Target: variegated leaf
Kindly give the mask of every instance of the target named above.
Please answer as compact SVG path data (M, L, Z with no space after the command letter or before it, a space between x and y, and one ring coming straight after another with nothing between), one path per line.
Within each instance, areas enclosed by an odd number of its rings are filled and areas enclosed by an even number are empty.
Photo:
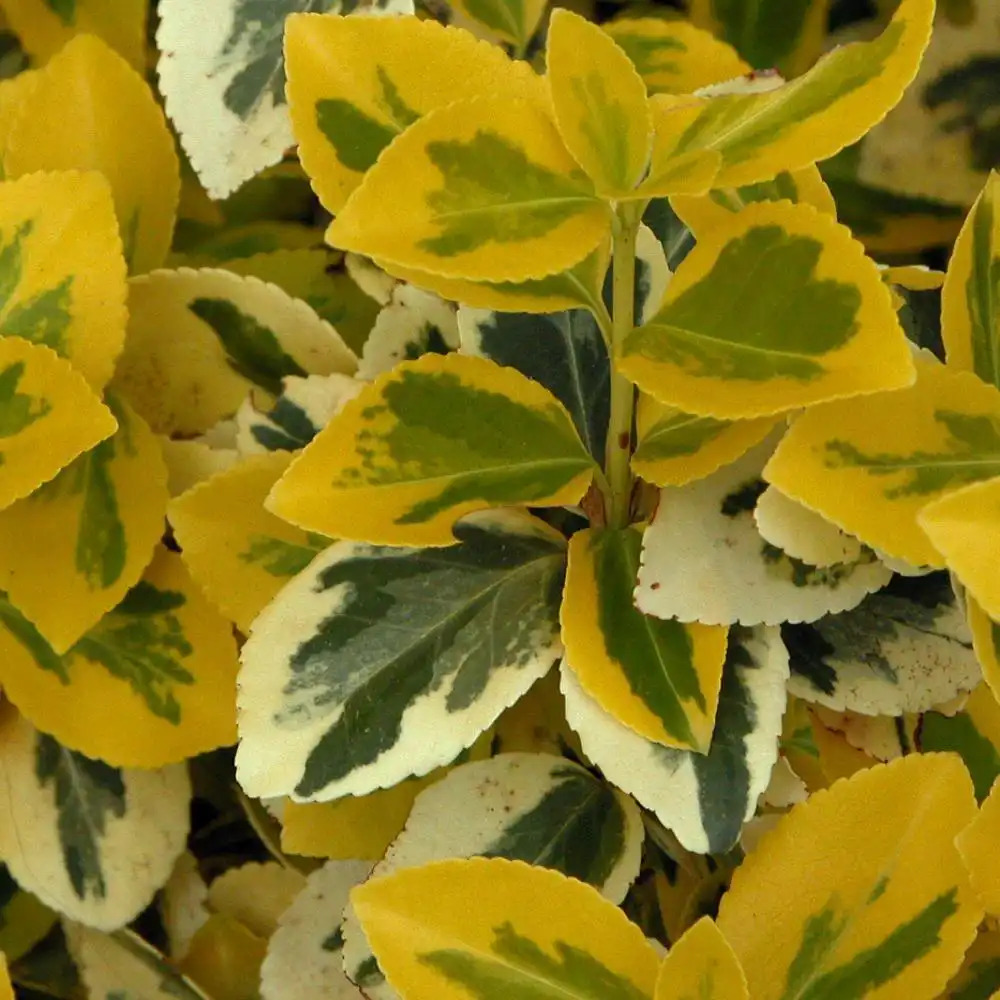
M208 995L187 977L183 975L163 956L135 932L123 929L112 935L104 934L79 924L72 924L66 927L69 948L90 997L118 1000L208 1000Z
M942 1000L975 1000L979 998L995 1000L1000 992L1000 932L983 928L967 952L962 966L942 996Z
M276 398L268 397L266 402L256 402L259 393L251 391L244 400L236 414L236 444L241 456L250 456L278 451L292 452L304 448L329 421L345 402L362 390L362 383L353 377L340 374L322 376L285 376L282 380L282 391Z
M404 361L413 360L427 353L445 354L459 347L459 330L454 308L435 295L403 283L394 290L390 303L381 310L365 343L357 373L358 379L371 380Z
M372 872L373 879L447 858L498 857L553 869L594 886L612 903L620 903L639 871L643 827L639 811L632 801L566 759L542 754L504 754L488 760L459 766L441 781L419 795L404 829ZM386 982L352 908L349 904L342 927L344 966L349 978L374 1000L395 1000L397 992ZM443 825L440 818L458 808L463 812L463 824Z
M644 738L668 746L706 753L711 742L726 647L726 628L649 617L635 607L633 597L642 541L641 530L588 529L575 533L570 542L566 581L560 615L566 664L587 694L615 719Z
M808 206L766 202L751 204L705 235L677 271L658 314L626 336L617 363L619 370L657 400L692 413L726 419L760 417L825 400L905 386L914 380L910 352L878 270L845 228Z
M778 752L778 738L786 702L785 686L788 675L788 656L776 628L745 629L737 626L730 631L729 646L718 706L715 737L707 755L672 749L643 738L616 721L586 694L570 670L562 669L562 685L568 721L580 736L585 753L613 783L633 796L671 830L686 849L700 853L724 853L737 842L742 825L754 814L758 798L767 786Z
M53 56L75 35L84 33L96 35L117 51L140 71L144 68L146 52L146 24L149 13L149 0L5 0L1 0L0 9L25 50L35 61L42 63Z
M525 62L509 60L499 46L493 46L458 28L445 28L431 20L403 17L376 21L369 18L305 15L290 17L287 28L288 94L298 152L321 201L329 211L338 214L385 147L419 118L462 97L500 97L542 99L545 84ZM456 92L456 80L461 80L461 92Z
M309 876L305 888L282 916L277 930L268 943L267 954L263 965L260 989L263 1000L286 1000L291 994L301 992L312 1000L361 1000L362 994L345 976L342 958L344 944L341 922L342 913L347 905L350 890L368 878L372 864L362 861L345 860L329 862Z
M18 336L32 343L47 346L70 361L98 393L108 381L125 337L125 266L111 194L106 181L98 173L37 173L14 181L0 183L0 267L4 275L0 288L0 336Z
M914 755L866 770L793 808L737 870L719 911L718 924L745 969L751 996L760 1000L878 995L890 1000L932 1000L957 969L982 917L952 841L976 814L972 785L959 759L950 755Z
M949 364L974 372L986 381L1000 388L1000 175L992 173L984 189L973 206L954 247L942 296L942 331Z
M773 435L734 462L696 483L662 489L658 509L645 535L636 596L637 607L648 615L714 624L751 624L817 620L826 614L847 610L889 581L890 573L867 548L857 560L819 568L792 558L763 539L754 522L753 511L766 486L760 474L775 442Z
M236 647L229 624L210 607L184 569L178 556L160 549L142 578L118 605L62 655L57 654L33 626L5 597L0 602L0 679L7 697L35 724L72 749L119 767L157 767L235 742L235 703Z
M705 86L734 78L749 72L750 66L742 60L733 48L687 22L657 17L633 17L630 12L625 16L617 18L602 26L631 59L643 80L649 93L689 94Z
M122 926L138 915L165 881L185 844L189 823L190 782L181 764L160 770L122 770L67 749L50 736L37 731L8 704L0 712L0 768L8 794L3 798L0 828L0 856L20 885L57 911L76 920L106 930Z
M1000 785L995 783L990 793L982 803L978 813L958 835L955 842L975 892L988 914L994 916L1000 913L1000 876L995 861L995 850L997 838L1000 833Z
M863 555L863 547L856 537L847 534L815 512L791 499L772 486L765 489L757 501L753 514L756 527L765 541L781 550L788 556L814 566L825 567L858 560Z
M939 572L913 579L897 576L884 588L868 597L854 609L828 616L809 624L783 625L782 636L789 651L792 675L789 685L791 694L839 711L847 710L873 715L901 716L905 712L922 712L972 690L980 681L980 669L971 645L973 640L946 573Z
M80 374L48 347L31 344L18 337L0 337L0 510L27 496L82 454L114 433L118 424L110 409L105 406Z
M870 546L915 565L944 566L945 560L919 526L918 515L925 506L963 486L1000 475L1000 391L969 373L947 368L923 352L916 358L918 377L914 387L811 408L795 422L764 470L764 478L791 498L812 509Z
M454 540L453 527L458 518L484 508L516 504L548 507L576 503L585 492L594 472L593 461L580 440L565 407L544 388L513 369L478 358L430 354L400 365L371 383L350 400L295 461L271 492L267 508L290 522L325 535L391 545L448 545Z
M355 372L357 359L334 329L303 301L292 298L277 286L219 269L158 271L130 282L128 338L112 384L158 433L202 433L218 421L233 414L253 384L277 395L283 377Z
M733 93L697 99L662 96L653 97L655 137L651 173L653 177L680 156L699 150L717 151L723 162L715 184L719 187L737 187L771 179L783 170L796 170L833 155L862 136L894 106L914 76L929 39L934 10L933 0L903 0L889 25L873 41L849 43L826 54L810 70L790 82L759 92ZM673 120L677 108L683 108L687 121L680 131Z
M651 1000L660 959L639 929L591 887L553 871L503 859L447 860L406 870L367 883L353 891L350 897L381 966L403 996L461 1000L471 995L484 1000L507 1000L518 995L558 996L571 1000ZM432 909L426 906L427 898L436 900Z
M98 170L106 176L112 191L125 258L131 273L143 273L162 264L171 243L180 190L179 167L172 137L149 85L126 61L95 36L86 33L72 38L44 68L24 100L4 145L3 169L11 179L39 170Z
M659 971L654 1000L749 1000L745 975L731 947L710 917L703 917L687 931L670 950Z
M765 0L761 3L756 0L694 0L690 14L693 23L699 27L710 30L734 48L754 68L759 70L778 69L787 77L797 76L807 70L822 52L831 0L820 0L814 3L809 0Z
M968 622L972 635L973 647L981 668L983 679L996 696L1000 689L1000 625L989 616L985 612L975 599L966 593L964 597Z
M107 403L118 423L118 432L78 458L35 492L0 512L0 590L5 591L9 602L34 625L57 655L64 653L122 599L144 572L161 537L167 502L167 473L159 443L146 424L118 400L108 396ZM46 539L41 551L37 539Z
M204 439L176 440L160 436L159 441L167 471L167 484L170 497L176 497L189 490L199 483L218 473L225 471L239 462L241 457L238 451L231 447L212 448Z
M476 25L486 29L490 36L508 42L520 57L524 56L546 10L546 0L452 0L451 7L467 17Z
M630 192L643 176L647 168L652 140L652 121L644 82L625 52L599 27L578 14L558 8L552 14L548 30L546 57L547 75L557 127L566 147L603 196L617 197Z
M545 101L482 98L459 101L437 109L416 122L387 147L330 226L326 237L333 246L401 265L461 279L496 282L542 278L570 268L597 247L610 231L610 211L564 147Z
M442 549L387 548L343 542L332 545L278 595L258 618L243 650L239 697L241 738L236 769L245 791L256 796L288 794L299 800L326 800L367 793L450 762L538 679L560 655L557 614L566 556L562 537L535 519L512 512L492 512L467 519L456 527L458 544Z
M301 572L329 543L329 539L302 531L266 511L263 501L292 458L285 452L252 457L196 486L170 503L169 519L189 571L213 603L247 635L255 617L292 577Z
M931 502L918 513L917 523L949 567L989 616L1000 619L1000 578L997 573L996 554L1000 545L1000 477L957 490Z

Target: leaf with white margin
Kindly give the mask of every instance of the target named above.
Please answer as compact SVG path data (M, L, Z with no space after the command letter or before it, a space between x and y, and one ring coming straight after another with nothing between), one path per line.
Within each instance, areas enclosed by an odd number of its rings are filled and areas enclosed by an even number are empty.
M862 557L863 547L858 539L846 533L814 511L795 501L772 486L766 489L758 500L753 513L755 524L764 540L793 558L817 567L825 567L847 562L854 562Z
M636 593L636 604L646 614L710 624L775 624L788 621L809 621L853 607L867 595L887 583L891 574L867 549L859 560L819 568L789 557L763 539L754 523L753 510L766 485L759 476L775 444L773 435L732 464L686 486L661 489L658 511L644 536L643 556Z
M357 372L357 378L368 381L403 361L413 360L426 353L444 354L457 349L459 345L459 329L454 307L446 303L438 296L406 284L400 284L393 292L390 303L382 309L365 343Z
M512 367L548 388L568 409L579 434L596 460L603 462L610 409L610 368L605 340L595 315L589 309L571 309L542 315L477 309L462 305L457 312L462 354L487 358L505 366ZM641 318L654 313L668 286L670 274L663 248L649 226L639 226L636 243L634 314ZM607 268L603 283L603 302L610 309L612 270Z
M734 627L730 632L730 642L717 711L715 738L707 755L671 749L644 739L609 716L583 691L572 672L563 667L561 674L568 722L580 736L585 753L613 783L630 794L672 832L686 849L699 853L724 853L737 842L742 825L754 815L759 795L766 789L777 755L786 698L788 658L778 630L772 627L749 629Z
M899 716L908 712L922 712L971 690L980 682L980 668L972 648L972 638L964 613L955 598L947 573L939 572L919 577L894 577L885 588L865 598L857 607L839 614L832 614L808 624L783 624L782 635L789 652L791 665L790 694L838 711L847 710L873 715Z
M161 890L161 916L168 943L168 953L172 959L179 959L184 956L197 930L205 923L209 916L207 905L208 887L200 872L197 858L187 850L178 859L169 879Z
M305 996L312 1000L361 1000L363 995L347 978L343 969L342 955L344 942L341 926L343 910L347 907L350 890L370 876L371 864L365 861L345 860L330 862L308 876L305 888L280 918L278 928L268 943L267 954L261 970L261 995L264 1000L287 1000L292 996Z
M189 828L190 783L185 766L177 765L158 770L121 770L66 749L51 737L38 732L9 705L0 710L0 770L8 793L0 802L0 856L18 883L56 911L104 931L124 926L142 911L165 882L185 846Z
M168 113L177 127L184 150L212 198L224 198L259 171L279 161L294 141L286 100L283 43L285 18L292 13L308 12L349 11L360 4L338 0L232 0L207 6L198 0L163 0L158 9L160 24L156 41L161 55L157 69ZM377 1L373 7L402 13L413 12L411 3Z
M456 526L457 544L442 548L400 548L336 542L287 585L257 619L243 651L238 696L240 737L236 774L245 791L252 796L290 795L298 801L327 800L367 793L450 762L551 667L562 653L558 635L558 610L565 568L565 540L542 522L520 512L504 510L469 517Z
M323 376L313 375L305 377L287 376L282 379L282 391L263 413L255 404L255 392L249 393L236 414L237 436L237 449L244 456L281 451L296 451L306 446L329 421L345 402L362 390L362 382L341 373Z
M594 886L612 903L620 903L639 872L643 829L640 813L633 801L567 759L544 754L514 753L456 767L447 777L418 796L405 827L371 873L373 878L440 860L478 856L506 858L556 870ZM348 905L342 927L344 967L350 980L359 985L372 1000L394 1000L397 994L381 973L352 907ZM455 816L458 809L462 823L442 824L441 816Z
M78 924L68 924L65 928L69 949L90 997L108 1000L208 1000L207 995L187 977L178 972L167 959L133 931L121 930L110 936Z
M198 434L222 419L233 414L253 384L277 395L281 390L281 378L290 375L354 374L358 361L331 325L317 315L305 302L291 297L278 286L221 269L159 270L130 282L128 334L112 384L158 433Z

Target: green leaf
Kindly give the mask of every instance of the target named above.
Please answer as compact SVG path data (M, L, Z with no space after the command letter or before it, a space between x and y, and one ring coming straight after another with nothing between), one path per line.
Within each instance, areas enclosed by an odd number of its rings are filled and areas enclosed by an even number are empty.
M557 618L565 561L563 540L540 522L509 511L467 518L455 528L459 543L443 549L401 549L338 542L323 553L262 612L243 651L239 701L241 742L236 761L240 782L249 795L292 794L298 800L325 800L368 793L451 761L540 677L560 655Z

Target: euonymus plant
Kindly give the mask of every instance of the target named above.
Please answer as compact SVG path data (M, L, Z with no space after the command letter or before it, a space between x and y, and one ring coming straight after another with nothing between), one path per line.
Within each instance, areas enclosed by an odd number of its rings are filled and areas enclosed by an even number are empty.
M1000 186L981 63L957 65L951 54L983 43L987 3L904 0L843 34L827 0L691 0L683 18L626 8L605 23L537 0L0 0L0 997L77 1000L850 1000L984 998L1000 994ZM899 176L895 141L913 119L968 148L955 202L940 201L947 179L895 190L871 179ZM936 109L963 101L974 110L927 125Z

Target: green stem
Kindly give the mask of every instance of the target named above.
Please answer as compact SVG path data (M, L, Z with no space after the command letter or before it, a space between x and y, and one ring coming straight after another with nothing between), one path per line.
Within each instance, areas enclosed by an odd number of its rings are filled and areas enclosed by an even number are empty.
M613 238L613 279L611 348L612 362L610 414L606 451L605 469L610 490L607 518L610 527L621 528L628 524L632 482L630 465L634 400L634 385L615 371L614 360L625 337L634 325L635 254L637 233L640 221L639 206L633 203L623 203L616 211Z

